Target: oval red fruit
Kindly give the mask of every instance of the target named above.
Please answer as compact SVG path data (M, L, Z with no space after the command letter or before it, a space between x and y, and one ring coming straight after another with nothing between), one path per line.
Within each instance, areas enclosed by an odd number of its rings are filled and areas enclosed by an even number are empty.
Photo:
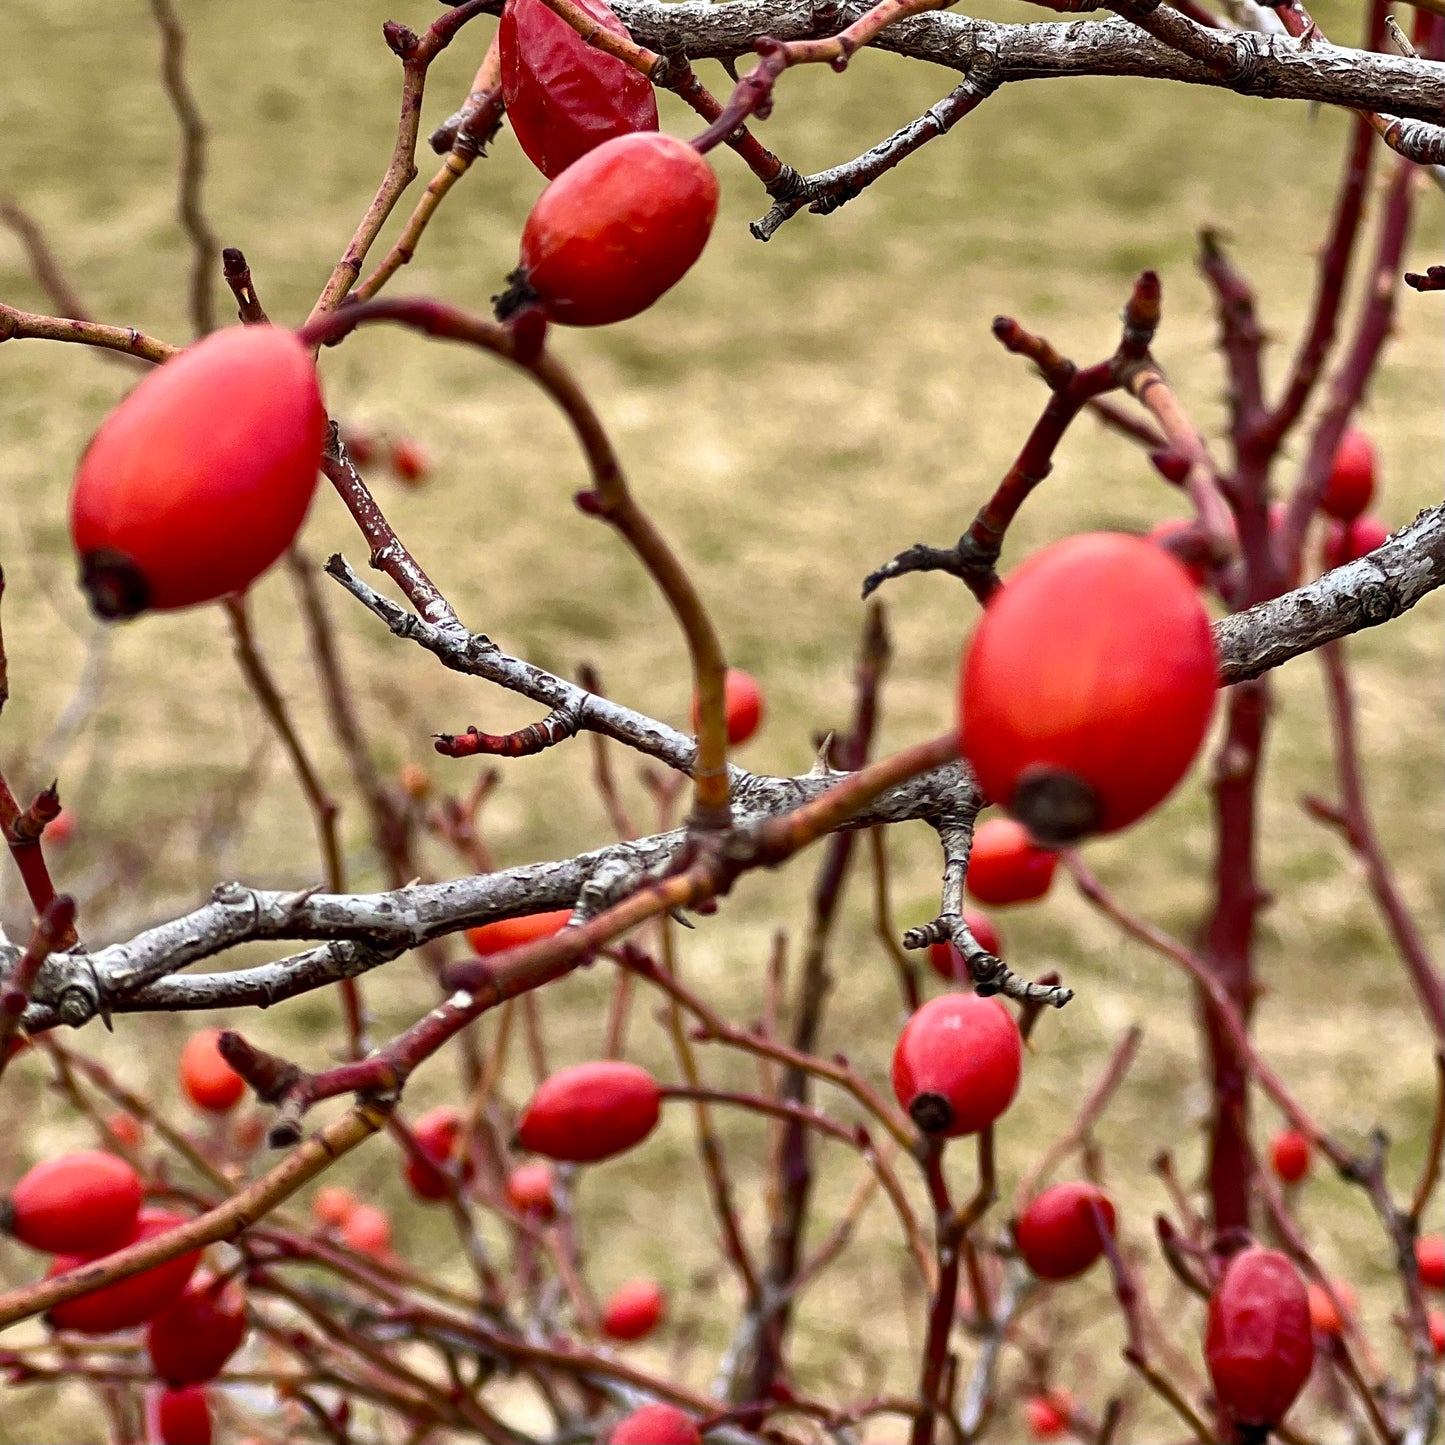
M928 951L930 965L941 978L950 981L961 981L969 978L968 966L957 948L950 940L931 944ZM996 957L1002 957L1002 938L997 928L987 916L975 910L964 908L963 919L974 939L985 950Z
M1057 863L1056 854L1038 845L1023 825L1011 819L994 818L976 827L972 843L966 881L968 892L981 902L994 907L1036 900L1048 892Z
M1055 1281L1074 1278L1088 1270L1104 1252L1104 1245L1099 1226L1100 1215L1110 1238L1115 1232L1116 1219L1114 1205L1105 1193L1088 1182L1072 1181L1050 1187L1033 1199L1015 1224L1015 1236L1021 1257L1038 1278Z
M392 469L398 480L414 487L431 475L431 464L429 455L421 443L411 438L399 438L390 445L389 459Z
M960 746L985 793L1021 820L1040 843L1063 844L1095 832L1113 832L1141 818L1173 790L1193 762L1212 717L1217 691L1217 659L1208 616L1187 573L1170 555L1143 539L1113 532L1072 537L1047 547L1021 564L989 602L964 657L959 694Z
M1066 1391L1054 1390L1045 1395L1035 1395L1026 1400L1023 1409L1025 1420L1031 1434L1037 1439L1046 1440L1054 1439L1063 1434L1068 1425L1073 1403Z
M293 332L267 325L218 331L174 357L145 378L105 419L79 464L70 505L71 533L93 609L106 618L130 617L145 609L174 609L210 601L249 587L295 540L314 493L327 423L314 363Z
M924 1132L944 1137L957 1137L978 1132L1001 1116L1017 1093L1022 1063L1022 1038L1012 1013L996 999L951 992L926 1003L912 1015L899 1037L892 1060L892 1083L897 1100Z
M147 1348L156 1376L172 1387L201 1382L215 1378L245 1340L248 1326L244 1293L234 1281L212 1280L191 1288L151 1319L147 1331Z
M82 1151L38 1164L22 1177L1 1209L5 1229L23 1244L50 1253L97 1255L114 1249L133 1236L142 1201L143 1187L134 1167L114 1155L97 1151Z
M1315 1357L1306 1286L1287 1257L1276 1251L1251 1246L1232 1258L1210 1301L1205 1348L1206 1360L1219 1404L1239 1425L1272 1426L1284 1417L1308 1379Z
M499 301L503 314L534 296L550 320L576 326L605 325L632 317L646 309L682 278L702 253L715 220L719 195L717 179L707 161L687 143L664 133L636 133L615 138L588 152L547 187L531 211L522 234L519 271L512 279L520 289Z
M1427 1312L1427 1326L1432 1349L1437 1358L1445 1356L1445 1311L1434 1309Z
M1295 1131L1287 1130L1276 1135L1270 1146L1270 1163L1274 1173L1285 1183L1296 1183L1308 1174L1310 1163L1310 1146L1307 1137Z
M518 1127L517 1140L523 1148L559 1161L596 1162L630 1149L651 1134L660 1117L660 1093L657 1083L646 1070L626 1062L598 1061L564 1069L544 1081L525 1110Z
M381 1208L359 1202L339 1225L339 1237L346 1246L358 1253L382 1258L389 1253L392 1243L392 1226L388 1215Z
M764 714L763 698L755 679L748 673L739 669L728 669L725 678L725 711L727 738L730 745L737 746L745 742L757 732ZM692 704L692 726L695 733L700 729L701 720L698 698L694 696Z
M537 1161L521 1165L511 1171L506 1182L506 1191L509 1202L520 1213L532 1215L542 1220L550 1220L555 1214L555 1192L553 1170L545 1163Z
M1375 493L1376 460L1373 446L1367 434L1355 427L1344 432L1337 447L1320 505L1324 513L1348 523L1366 510Z
M661 1321L665 1312L666 1300L663 1291L654 1280L638 1279L626 1283L619 1287L606 1304L601 1321L604 1333L615 1339L629 1341L640 1339L651 1333Z
M1321 1284L1311 1283L1307 1290L1308 1311L1313 1328L1322 1335L1339 1336L1344 1332L1345 1322L1355 1314L1358 1306L1358 1298L1353 1288L1342 1280L1330 1280L1332 1295Z
M702 1437L691 1417L671 1405L655 1403L643 1407L624 1418L616 1425L608 1438L611 1445L702 1445Z
M507 117L524 153L542 173L552 180L576 160L608 139L633 132L658 130L658 114L654 90L647 78L627 63L588 44L574 28L539 0L506 0L498 32L502 93ZM626 39L629 33L603 0L576 0L602 30Z
M91 1334L105 1334L142 1324L180 1297L200 1261L201 1251L197 1249L51 1308L47 1318L53 1327ZM166 1234L188 1222L184 1216L160 1210L142 1210L132 1234L117 1248L122 1248ZM47 1272L47 1279L65 1273L113 1253L114 1249L99 1255L58 1255Z
M553 935L567 924L571 916L571 909L562 909L500 920L467 930L466 938L473 951L483 957L502 952Z
M1356 560L1384 545L1390 535L1388 526L1378 517L1366 515L1347 522L1332 521L1329 525L1323 546L1323 558L1326 568L1332 569Z
M206 1392L198 1386L193 1385L182 1389L168 1389L160 1395L156 1409L156 1423L160 1445L213 1445L213 1425L209 1401Z
M323 1228L339 1228L348 1219L358 1206L359 1202L351 1192L342 1186L322 1186L313 1199L311 1212L313 1220Z
M444 1105L429 1111L418 1118L413 1126L413 1134L424 1158L407 1157L404 1175L411 1190L418 1198L432 1202L445 1199L451 1191L451 1183L441 1167L449 1163L456 1149L463 1121L460 1112L453 1107ZM468 1159L463 1169L463 1182L469 1181L475 1170Z
M220 1053L218 1042L221 1030L207 1029L192 1035L183 1048L180 1061L180 1078L185 1093L197 1107L209 1112L224 1113L235 1107L245 1093L245 1083Z
M1416 1242L1415 1252L1421 1283L1427 1287L1445 1291L1445 1234L1422 1235Z

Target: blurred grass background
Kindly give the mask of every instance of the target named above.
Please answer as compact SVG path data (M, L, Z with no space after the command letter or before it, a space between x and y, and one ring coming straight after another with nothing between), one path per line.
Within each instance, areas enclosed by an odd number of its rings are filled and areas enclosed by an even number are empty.
M589 388L643 499L693 569L734 660L762 681L770 718L741 761L760 771L804 771L815 731L847 722L862 575L911 541L950 541L1008 465L1045 399L1041 385L988 334L994 313L1011 313L1082 363L1109 353L1132 278L1145 265L1162 273L1166 311L1155 351L1201 425L1218 436L1222 387L1210 301L1193 265L1198 228L1219 226L1257 289L1276 384L1305 319L1348 121L1341 115L1145 81L1015 84L833 217L798 216L764 247L745 228L767 200L731 152L719 153L723 208L709 250L687 280L642 318L601 332L555 333L553 343ZM95 641L65 537L65 498L77 453L133 374L82 349L26 343L0 349L0 541L11 686L0 755L19 792L58 776L80 831L55 872L79 896L85 937L96 945L197 904L219 877L298 887L320 876L312 828L277 750L244 786L245 829L220 845L208 823L228 807L266 729L234 666L220 609L144 619ZM569 676L587 658L619 700L686 727L687 662L671 620L618 540L569 504L584 471L562 422L524 380L478 356L379 327L322 356L329 406L351 423L424 441L434 478L414 493L374 479L383 507L468 623L519 655ZM186 0L192 82L212 131L206 206L222 244L242 247L273 320L301 321L382 176L394 130L399 65L379 38L383 18L425 26L436 7L411 1L205 6ZM1346 1140L1387 1127L1401 1188L1418 1171L1432 1098L1429 1038L1352 860L1298 805L1303 792L1334 792L1318 665L1304 658L1277 673L1259 872L1276 899L1261 928L1259 1039L1304 1103ZM32 211L95 315L182 342L189 256L175 218L176 125L157 82L157 40L143 3L10 0L0 122L0 190ZM1060 883L1046 903L1001 917L1010 960L1031 975L1056 966L1079 996L1044 1025L1001 1145L1003 1200L1030 1159L1061 1130L1127 1025L1146 1028L1133 1076L1097 1134L1128 1245L1146 1252L1162 1193L1147 1166L1167 1146L1192 1178L1204 1105L1188 989L1160 960L1117 936ZM708 1274L714 1231L681 1114L652 1143L583 1184L584 1239L599 1290L648 1271L668 1281L685 1361L664 1342L637 1354L705 1386L733 1319L733 1286ZM1372 804L1406 898L1429 939L1442 932L1440 597L1351 643ZM884 1205L874 1204L848 1256L803 1299L795 1353L801 1388L833 1399L909 1388L923 1314ZM436 759L428 735L474 724L498 733L536 718L534 706L444 672L336 592L330 606L384 767L420 761L442 789L465 790L476 765ZM817 66L786 76L763 139L805 172L851 157L943 95L954 76L867 53L840 78ZM517 232L542 183L505 133L443 206L393 292L431 294L482 312L515 261ZM1407 293L1363 417L1382 454L1384 516L1397 526L1441 493L1440 301ZM1143 528L1181 508L1138 451L1085 420L1011 533L1005 562L1080 528ZM975 608L950 579L922 576L885 591L895 659L884 695L880 750L939 731L952 718L955 662ZM1089 862L1133 909L1189 938L1207 897L1211 820L1201 770L1163 811L1123 837L1089 846ZM687 975L736 1018L756 1018L772 931L802 940L815 853L778 876L752 877L679 944ZM577 743L508 765L485 826L502 865L568 854L609 840ZM881 1083L895 1036L896 992L858 876L837 935L824 1052L841 1048ZM1299 1214L1321 1261L1362 1288L1366 1331L1385 1362L1401 1366L1389 1252L1360 1195L1323 1176L1306 1186ZM1052 1375L1095 1414L1128 1376L1100 1270L1055 1306ZM288 578L278 570L252 594L265 649L326 778L344 791L345 769L318 701ZM148 1016L83 1038L128 1084L173 1097L173 1060L194 1021ZM0 1177L86 1134L46 1095L42 1062L13 1071ZM447 1230L404 1201L383 1140L338 1173L397 1210L402 1253L431 1268L461 1269ZM598 1052L609 979L596 969L551 988L543 1001L554 1065ZM335 1001L314 995L237 1022L258 1042L319 1066L338 1048ZM95 1415L78 1393L34 1391L0 1406L0 1440L77 1439ZM939 860L930 830L913 824L888 835L899 924L932 916ZM490 36L476 21L431 72L422 135L458 106ZM382 1038L427 1008L433 986L405 959L364 984ZM760 1240L763 1131L722 1119L746 1217ZM303 539L311 553L365 554L341 504L322 488ZM49 310L10 236L0 232L0 297ZM1422 183L1411 267L1439 260L1440 194ZM353 887L377 884L362 811L349 800L343 816ZM826 1151L818 1240L858 1169ZM672 1072L649 1000L635 1019L632 1056ZM455 1095L454 1067L436 1060L407 1093L417 1108ZM1154 1300L1193 1359L1196 1322L1151 1272ZM1352 43L1359 24L1346 3L1316 8L1331 37ZM418 180L372 255L379 260L436 163L423 149ZM94 706L63 748L53 730L78 694ZM651 816L630 759L617 758L635 817ZM4 1248L5 1281L34 1277L34 1260ZM687 134L697 123L664 96L663 125ZM1037 11L998 2L970 13L1037 20ZM6 917L23 931L23 902L7 877ZM1135 1438L1169 1430L1145 1402ZM529 1086L520 1054L508 1080L515 1098ZM1007 1409L997 1439L1022 1432Z

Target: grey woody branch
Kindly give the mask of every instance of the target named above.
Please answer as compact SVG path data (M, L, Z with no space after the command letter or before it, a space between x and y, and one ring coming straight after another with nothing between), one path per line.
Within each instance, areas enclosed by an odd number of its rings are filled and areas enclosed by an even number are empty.
M1214 51L1209 62L1192 57L1140 31L1134 20L1115 17L1093 22L1003 24L935 11L890 24L872 43L876 48L935 63L966 74L984 65L995 82L1102 75L1150 77L1223 88L1254 97L1321 102L1439 123L1445 120L1445 64L1351 49L1316 40L1307 45L1286 35L1213 30ZM637 41L661 52L682 49L692 58L732 59L752 52L757 39L768 36L788 42L831 34L863 15L868 7L854 0L825 10L807 0L735 0L721 6L694 0L668 5L655 0L618 0L613 7ZM1141 17L1158 10L1147 1L1135 7Z

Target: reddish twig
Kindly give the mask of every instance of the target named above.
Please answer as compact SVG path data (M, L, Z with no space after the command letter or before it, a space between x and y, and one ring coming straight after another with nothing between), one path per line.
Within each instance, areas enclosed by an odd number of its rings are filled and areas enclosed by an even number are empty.
M10 971L0 992L0 1077L4 1073L12 1054L12 1045L39 971L50 954L61 946L63 938L74 935L75 902L69 895L61 893L55 896L42 912L25 949Z

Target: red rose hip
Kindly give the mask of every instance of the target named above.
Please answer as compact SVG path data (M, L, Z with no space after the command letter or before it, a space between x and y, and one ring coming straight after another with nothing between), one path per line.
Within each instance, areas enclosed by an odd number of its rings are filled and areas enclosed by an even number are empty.
M213 1425L210 1405L206 1392L198 1386L190 1386L182 1389L168 1389L160 1395L156 1408L156 1423L160 1445L213 1445Z
M764 714L762 694L754 678L746 672L739 669L728 669L725 678L725 712L727 737L730 745L737 746L745 742L757 732ZM695 695L692 702L692 725L695 734L702 724L698 699Z
M640 1339L651 1333L661 1321L665 1312L666 1300L663 1291L655 1281L648 1279L640 1279L623 1283L606 1303L601 1322L604 1333L615 1339L629 1341Z
M1054 1439L1062 1435L1068 1426L1070 1413L1074 1405L1066 1391L1054 1390L1045 1395L1035 1395L1026 1400L1023 1409L1024 1417L1030 1432L1036 1439L1045 1440Z
M220 1053L218 1042L221 1030L207 1029L194 1034L187 1042L182 1052L180 1063L180 1076L183 1089L195 1106L208 1112L224 1113L235 1107L245 1093L245 1083Z
M1011 819L994 818L976 827L972 843L966 881L969 893L979 901L992 906L1002 906L1036 900L1048 892L1057 863L1056 854L1038 846L1023 825Z
M1310 1162L1310 1147L1308 1139L1300 1133L1291 1130L1278 1133L1270 1144L1270 1165L1277 1177L1286 1183L1296 1183L1305 1177L1309 1170Z
M571 916L571 909L562 909L500 920L467 930L466 938L473 951L483 957L502 952L553 935L567 924Z
M412 1193L422 1200L433 1202L445 1199L450 1191L450 1183L442 1167L449 1163L455 1151L463 1122L460 1112L451 1106L440 1106L419 1117L413 1126L413 1136L424 1158L407 1157L405 1176ZM468 1160L468 1167L464 1168L464 1178L469 1179L473 1171Z
M327 424L314 363L293 332L267 325L217 331L154 370L109 414L93 438L77 470L70 506L71 533L92 607L103 618L129 617L147 609L176 609L214 600L249 587L294 542L314 493Z
M498 32L502 93L508 120L525 155L551 180L582 156L607 140L633 132L658 130L658 113L654 91L647 78L627 63L588 44L574 28L539 0L506 0ZM576 0L582 9L606 32L627 39L627 31L603 0Z
M144 1194L138 1173L120 1157L98 1151L82 1151L36 1165L20 1180L0 1210L0 1222L21 1243L49 1253L99 1254L115 1249L133 1235Z
M1361 516L1348 522L1332 521L1328 527L1322 553L1326 568L1332 569L1356 560L1384 545L1389 536L1389 527L1376 516Z
M968 979L969 973L966 961L952 941L940 941L929 946L928 954L930 965L941 978L951 981ZM996 957L1002 957L1002 939L998 930L988 917L975 910L964 908L963 919L976 942L989 953Z
M1031 1271L1041 1279L1059 1281L1074 1278L1088 1270L1105 1251L1099 1220L1112 1238L1116 1223L1115 1208L1106 1194L1090 1183L1073 1181L1052 1186L1033 1199L1015 1224L1015 1236L1019 1251Z
M1208 616L1187 573L1175 559L1145 539L1119 533L1094 533L1069 538L1044 549L1021 564L989 602L964 657L959 693L960 745L986 794L1011 812L1041 843L1057 845L1128 826L1161 802L1185 775L1203 741L1217 698L1217 660Z
M1373 499L1376 477L1376 460L1373 446L1367 434L1355 427L1344 432L1338 445L1320 505L1325 513L1344 522L1351 521L1363 513Z
M1241 1426L1271 1427L1283 1419L1310 1375L1315 1355L1306 1286L1287 1257L1276 1251L1251 1246L1231 1259L1210 1301L1205 1347L1206 1362L1220 1406Z
M1417 1265L1422 1284L1429 1288L1445 1291L1445 1234L1422 1235L1416 1242L1415 1249Z
M614 1061L597 1061L562 1070L544 1081L523 1113L516 1135L522 1148L562 1162L596 1162L628 1150L649 1136L660 1118L660 1090L650 1073L635 1065Z
M610 1445L702 1445L702 1437L691 1417L671 1405L655 1403L643 1407L624 1418L614 1428L608 1439Z
M505 317L534 299L551 321L578 326L598 326L625 320L645 310L682 278L702 253L716 217L719 183L708 162L690 144L664 133L646 132L619 136L590 151L556 178L538 199L523 229L519 270L510 278L514 288L498 300L498 312Z
M506 1182L507 1199L517 1211L545 1221L554 1217L556 1207L554 1177L551 1166L539 1161L521 1165L511 1171Z
M358 1253L377 1258L386 1257L392 1246L392 1226L388 1215L379 1207L359 1202L339 1225L339 1237L346 1246Z
M1013 1016L997 999L951 992L924 1004L909 1020L899 1038L892 1061L892 1083L897 1100L926 1134L956 1138L981 1131L1004 1113L1017 1092L1021 1072L1022 1039Z
M212 1380L241 1346L248 1329L245 1299L241 1289L233 1280L211 1280L191 1288L151 1319L147 1331L147 1348L156 1376L173 1387Z

